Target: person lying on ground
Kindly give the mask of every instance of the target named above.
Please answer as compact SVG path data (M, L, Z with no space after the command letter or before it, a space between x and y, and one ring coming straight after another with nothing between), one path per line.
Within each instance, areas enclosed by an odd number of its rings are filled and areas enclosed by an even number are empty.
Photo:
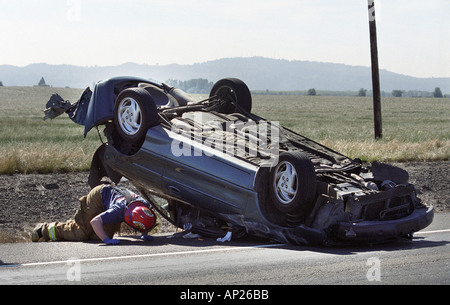
M156 225L156 215L152 210L149 203L139 195L129 190L106 184L102 184L93 188L87 195L79 198L80 205L73 218L65 222L39 223L32 232L31 237L33 242L44 241L74 241L101 240L109 245L117 245L121 241L113 238L115 233L119 232L121 223L125 222L131 227L141 232L141 239L151 240L151 236L145 235Z

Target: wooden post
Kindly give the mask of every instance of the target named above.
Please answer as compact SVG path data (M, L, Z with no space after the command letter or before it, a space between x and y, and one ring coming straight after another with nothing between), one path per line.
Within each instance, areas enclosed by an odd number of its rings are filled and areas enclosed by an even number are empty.
M382 130L381 107L380 84L379 77L378 55L377 44L376 24L375 19L375 7L374 0L368 0L369 24L371 55L372 81L373 101L374 119L375 139L382 139Z

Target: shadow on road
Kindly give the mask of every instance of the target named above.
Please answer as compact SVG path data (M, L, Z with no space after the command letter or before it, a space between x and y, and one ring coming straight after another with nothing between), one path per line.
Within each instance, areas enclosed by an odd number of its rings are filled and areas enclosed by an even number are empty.
M228 242L219 242L212 238L194 238L172 237L172 235L162 234L154 237L153 241L144 241L134 236L123 236L119 237L121 246L152 247L159 247L169 245L175 245L190 248L195 247L199 248L216 247L264 247L278 249L282 249L294 251L307 251L330 254L341 255L350 255L363 252L388 251L409 250L444 246L450 243L450 242L445 240L441 241L436 241L428 240L424 237L414 237L411 239L401 239L380 243L365 243L341 245L325 246L293 245L276 243L266 239L259 238L248 236ZM112 247L100 242L96 242L103 247ZM89 243L97 243L95 242L86 242Z

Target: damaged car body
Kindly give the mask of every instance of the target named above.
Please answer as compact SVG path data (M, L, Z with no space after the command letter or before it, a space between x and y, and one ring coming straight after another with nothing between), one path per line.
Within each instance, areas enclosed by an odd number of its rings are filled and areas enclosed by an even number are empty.
M90 186L98 185L102 177L107 176L117 184L123 176L128 179L161 215L177 227L206 236L222 236L229 232L233 232L233 238L248 234L293 244L337 244L351 242L376 242L408 237L429 225L433 218L433 207L422 203L413 185L409 184L407 172L397 167L376 162L366 166L297 133L251 113L252 101L249 89L241 80L230 78L220 80L214 85L208 98L201 101L195 101L183 91L165 84L134 77L117 77L97 83L93 90L86 89L77 103L71 104L55 94L47 104L46 117L52 118L65 112L74 122L85 126L84 136L93 128L103 125L106 138L93 157L89 179Z

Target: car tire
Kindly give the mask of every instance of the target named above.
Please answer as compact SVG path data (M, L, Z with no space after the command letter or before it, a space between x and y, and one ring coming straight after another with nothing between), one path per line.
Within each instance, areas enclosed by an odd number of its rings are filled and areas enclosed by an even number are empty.
M159 118L156 105L150 93L146 90L142 88L130 88L125 90L124 90L117 96L114 109L114 122L116 130L122 139L129 143L141 145L144 140L148 129L159 124Z
M242 81L238 79L234 78L225 78L227 79L222 79L216 82L210 92L210 98L216 97L227 102L219 111L227 114L239 112L244 113L250 113L252 108L252 99L250 91L246 84Z
M316 194L317 180L314 166L310 159L303 153L298 152L285 152L280 154L278 164L271 169L270 180L270 191L272 202L275 208L291 217L295 217L297 222L304 221L311 210Z

